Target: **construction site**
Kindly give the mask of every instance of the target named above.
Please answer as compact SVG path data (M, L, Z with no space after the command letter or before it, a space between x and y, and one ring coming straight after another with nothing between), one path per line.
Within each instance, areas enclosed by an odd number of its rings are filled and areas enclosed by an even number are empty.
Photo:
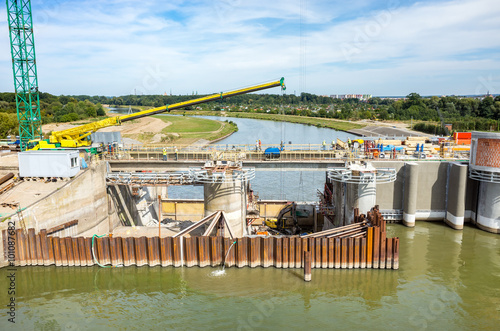
M113 266L215 266L305 268L305 280L310 280L310 268L362 268L399 269L399 238L387 238L386 222L401 223L408 227L418 227L418 221L441 221L460 232L468 222L487 232L500 233L500 152L500 135L495 133L455 133L453 137L406 136L395 138L365 129L357 139L337 140L331 144L305 145L283 144L259 145L123 145L119 133L97 131L129 121L239 95L278 87L285 90L284 78L267 83L128 114L116 116L51 133L46 139L41 130L40 110L30 3L13 1L8 9L19 127L18 151L5 144L0 159L0 206L2 239L0 265ZM262 169L311 170L324 173L324 185L315 197L307 197L307 202L282 200L262 200L252 189L251 183ZM168 188L175 186L203 186L203 199L168 199Z

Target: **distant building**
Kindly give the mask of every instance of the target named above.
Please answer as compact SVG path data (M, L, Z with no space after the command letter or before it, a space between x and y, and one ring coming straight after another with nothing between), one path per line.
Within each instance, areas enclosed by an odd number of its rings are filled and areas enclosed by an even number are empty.
M371 94L343 94L339 95L335 94L336 95L330 95L331 98L336 99L342 99L340 100L349 99L357 99L362 101L366 101L373 97L372 96Z

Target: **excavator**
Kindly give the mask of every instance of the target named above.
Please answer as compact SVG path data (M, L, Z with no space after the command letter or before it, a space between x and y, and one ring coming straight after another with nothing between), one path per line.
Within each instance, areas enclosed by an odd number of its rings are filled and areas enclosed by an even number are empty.
M297 214L297 206L296 202L288 202L286 206L280 211L276 219L269 219L265 221L265 225L274 230L282 234L293 235L301 231L298 225ZM288 213L290 213L291 218L284 216Z
M280 86L284 91L286 88L284 82L284 77L279 80L251 86L246 88L225 92L215 94L195 99L164 106L121 116L110 117L102 120L60 131L53 131L48 139L37 139L28 141L28 150L50 149L83 148L91 146L92 142L90 139L90 135L100 129L107 127L119 125L124 122L170 111L213 101L221 100L230 97L249 93Z

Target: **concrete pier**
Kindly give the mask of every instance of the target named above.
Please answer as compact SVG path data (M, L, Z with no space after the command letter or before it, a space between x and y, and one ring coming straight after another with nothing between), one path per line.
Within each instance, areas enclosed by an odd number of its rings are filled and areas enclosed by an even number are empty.
M337 185L341 192L342 193L334 198L344 206L343 211L338 213L339 217L336 217L336 224L341 225L346 225L351 224L354 219L354 209L357 207L360 213L365 214L376 204L376 184L374 179L372 182L363 184L346 183L345 186L341 184ZM344 201L340 202L339 199L343 199L344 197Z
M412 162L410 163L406 163L404 169L404 193L403 216L403 224L409 227L415 227L416 211L418 192L418 171L419 171L417 163Z
M205 217L217 211L223 210L226 213L227 221L231 227L233 234L237 237L242 237L247 234L246 227L246 196L244 188L244 182L235 180L233 181L218 183L204 183L204 203Z
M473 132L471 140L471 154L469 164L470 173L469 177L479 182L478 189L478 197L475 216L476 218L476 225L480 228L489 232L496 233L500 233L500 151L500 134L496 133L480 132Z
M376 203L376 183L374 179L372 182L364 184L359 184L357 188L357 205L354 206L354 208L358 208L360 213L367 214Z
M467 184L468 170L467 164L451 163L449 165L448 188L447 208L445 222L451 227L458 230L463 229L465 214L466 188Z
M479 183L479 193L477 211L477 216L476 223L478 227L486 231L494 233L500 233L500 184L494 183L484 182Z
M327 176L329 183L333 183L333 188L334 192L333 199L333 203L335 207L334 224L325 223L322 230L326 230L335 226L349 225L355 220L354 210L361 214L367 214L376 203L377 197L377 183L383 184L396 181L396 176L395 169L383 168L385 169L377 169L369 162L357 162L346 164L345 168L335 168L329 169Z

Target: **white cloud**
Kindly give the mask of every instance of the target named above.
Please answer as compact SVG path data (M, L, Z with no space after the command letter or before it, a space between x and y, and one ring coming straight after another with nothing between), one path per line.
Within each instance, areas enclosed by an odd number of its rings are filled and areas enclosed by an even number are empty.
M411 91L426 93L474 93L479 76L493 73L497 78L500 68L499 62L500 39L496 38L500 31L500 5L492 0L416 3L412 5L373 9L370 1L355 1L346 7L345 2L307 1L266 1L223 0L189 3L171 0L166 4L160 1L116 1L87 1L55 2L33 7L40 89L57 94L86 94L117 95L133 93L134 89L147 93L162 93L171 89L173 93L207 93L235 88L285 76L290 91L298 90L300 75L300 53L306 53L307 91L320 94L360 92L378 94L399 94ZM0 91L11 91L12 85L8 33L5 9L0 9L0 49L6 50L0 54ZM304 38L301 43L298 25L302 17Z

